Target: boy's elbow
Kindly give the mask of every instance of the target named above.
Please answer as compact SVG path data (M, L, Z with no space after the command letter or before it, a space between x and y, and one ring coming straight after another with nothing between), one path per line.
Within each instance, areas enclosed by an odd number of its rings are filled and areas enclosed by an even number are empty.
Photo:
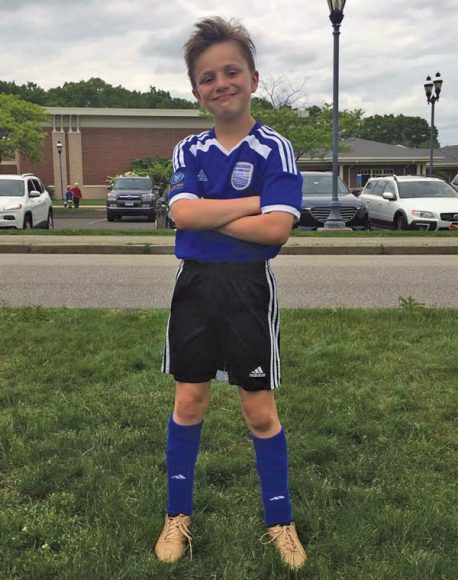
M171 210L171 215L177 230L181 230L188 229L189 225L186 218L186 213L183 209L183 207L173 207Z
M176 230L182 230L186 229L184 222L178 214L178 216L172 212L172 218L175 225Z
M290 234L292 226L292 220L288 219L278 219L272 220L270 231L270 235L271 239L270 242L274 245L278 245L282 246L288 241Z
M276 236L274 243L275 245L279 245L282 246L288 241L289 237L289 230L288 232L280 231Z

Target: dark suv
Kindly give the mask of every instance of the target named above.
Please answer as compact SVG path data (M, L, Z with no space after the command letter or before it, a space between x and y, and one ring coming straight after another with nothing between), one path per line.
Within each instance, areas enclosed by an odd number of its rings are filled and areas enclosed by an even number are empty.
M107 196L107 220L111 222L124 216L144 216L153 223L156 219L156 204L158 196L158 192L149 176L119 176L115 180L111 189Z
M301 212L301 216L295 227L302 229L315 230L318 228L323 227L329 216L332 193L332 172L305 171L307 172L300 172L303 178ZM368 210L365 202L358 199L354 194L350 193L344 182L338 177L338 196L340 204L342 218L346 226L356 230L367 230L369 227Z

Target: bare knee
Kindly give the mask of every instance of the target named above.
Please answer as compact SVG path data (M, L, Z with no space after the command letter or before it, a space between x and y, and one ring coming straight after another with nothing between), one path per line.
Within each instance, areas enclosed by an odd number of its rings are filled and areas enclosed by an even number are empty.
M209 386L207 383L197 384L177 383L176 388L174 411L174 420L181 424L192 424L199 423L203 418L209 404L210 398Z
M281 426L279 422L275 401L272 396L262 393L258 393L249 394L245 392L241 392L242 407L242 411L250 431L256 435L263 436L271 436L275 434L280 430Z
M268 410L248 410L244 409L244 415L248 426L253 433L268 434L272 431L276 431L276 426L278 422L278 419L276 415Z

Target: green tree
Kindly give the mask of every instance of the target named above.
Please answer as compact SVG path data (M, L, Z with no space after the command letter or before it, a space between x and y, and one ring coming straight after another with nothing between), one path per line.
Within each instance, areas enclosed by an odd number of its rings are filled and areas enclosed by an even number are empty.
M46 91L33 82L28 82L22 85L18 85L14 82L6 81L0 81L0 93L16 95L25 101L41 105L46 105Z
M161 193L167 189L172 172L172 163L171 159L148 157L138 159L133 161L130 166L130 171L138 175L149 175L161 191Z
M354 136L390 144L398 144L413 148L422 147L429 147L430 129L428 122L424 119L419 117L389 114L391 115L374 115L363 119L359 133ZM438 147L439 145L437 128L434 128L433 138L434 140L434 146Z
M14 157L17 150L23 155L31 161L37 161L42 157L41 148L45 135L43 124L49 117L45 110L41 107L32 103L28 103L16 96L11 94L0 94L0 161L5 158Z
M332 108L327 104L323 108L312 107L310 112L306 110L297 110L287 106L277 108L265 107L263 103L253 101L253 115L262 122L271 127L291 141L296 159L307 155L311 158L323 158L332 148ZM348 136L361 121L363 112L359 110L350 111L346 110L340 113L340 122L341 136ZM341 144L340 149L345 150L346 146Z
M30 82L22 85L7 81L0 81L0 93L16 95L27 101L47 106L89 107L150 108L197 108L195 103L185 99L172 97L169 92L151 86L147 92L132 91L120 86L113 86L99 78L94 77L86 81L72 82L66 82L61 86L50 89L46 91L34 83Z

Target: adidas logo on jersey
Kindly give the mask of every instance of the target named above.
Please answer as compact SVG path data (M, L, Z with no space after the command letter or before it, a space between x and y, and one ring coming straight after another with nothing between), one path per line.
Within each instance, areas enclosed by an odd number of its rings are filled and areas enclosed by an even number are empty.
M208 179L203 169L201 169L198 174L197 177L198 181L207 182L208 180Z
M257 368L252 371L249 375L249 377L254 378L259 378L264 377L266 376L262 368L263 367L258 366Z
M186 477L183 475L181 474L177 474L179 475L175 475L171 476L171 479L186 480Z

